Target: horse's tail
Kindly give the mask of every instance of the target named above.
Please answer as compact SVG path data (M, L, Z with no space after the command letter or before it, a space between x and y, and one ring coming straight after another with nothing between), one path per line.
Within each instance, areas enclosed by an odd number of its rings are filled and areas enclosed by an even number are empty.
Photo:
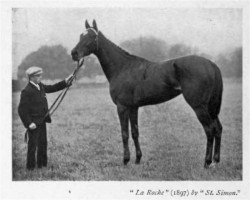
M210 114L212 119L216 119L218 116L220 112L222 99L223 88L223 84L221 72L217 65L211 62L214 67L215 71L215 77L214 88L208 105L209 111Z

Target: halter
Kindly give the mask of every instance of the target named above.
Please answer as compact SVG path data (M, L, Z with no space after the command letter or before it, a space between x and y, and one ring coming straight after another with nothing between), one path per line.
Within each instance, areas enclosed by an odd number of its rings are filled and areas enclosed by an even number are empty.
M99 31L97 31L93 28L88 28L87 31L90 30L92 30L96 35L95 42L96 40L97 47L97 51L99 46L98 43L98 39Z

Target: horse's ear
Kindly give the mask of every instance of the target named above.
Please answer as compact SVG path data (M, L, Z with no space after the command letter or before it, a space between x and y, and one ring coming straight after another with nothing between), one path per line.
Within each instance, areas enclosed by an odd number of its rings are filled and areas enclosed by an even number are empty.
M97 25L95 20L94 18L92 25L93 23L93 27L97 32L98 30Z
M87 20L85 22L85 28L88 29L90 28L90 26Z

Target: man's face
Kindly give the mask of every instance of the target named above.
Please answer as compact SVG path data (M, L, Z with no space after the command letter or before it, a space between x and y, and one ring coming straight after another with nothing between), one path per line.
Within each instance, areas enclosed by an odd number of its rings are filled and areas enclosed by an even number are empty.
M37 84L39 84L40 83L42 78L42 74L38 74L40 75L35 75L30 77L30 80Z

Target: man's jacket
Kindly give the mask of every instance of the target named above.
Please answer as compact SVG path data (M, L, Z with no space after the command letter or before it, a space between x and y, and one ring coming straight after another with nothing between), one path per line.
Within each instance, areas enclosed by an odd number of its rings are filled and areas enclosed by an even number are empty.
M65 80L60 82L53 85L46 85L42 83L39 83L40 89L40 90L37 89L35 85L34 85L29 82L26 87L22 90L21 95L20 102L18 108L18 112L21 119L25 127L28 128L29 126L32 122L36 124L37 125L41 124L44 118L44 117L48 111L48 104L46 96L46 93L51 93L56 92L65 88L66 84ZM44 122L46 122L50 123L51 119L49 115L45 118Z

